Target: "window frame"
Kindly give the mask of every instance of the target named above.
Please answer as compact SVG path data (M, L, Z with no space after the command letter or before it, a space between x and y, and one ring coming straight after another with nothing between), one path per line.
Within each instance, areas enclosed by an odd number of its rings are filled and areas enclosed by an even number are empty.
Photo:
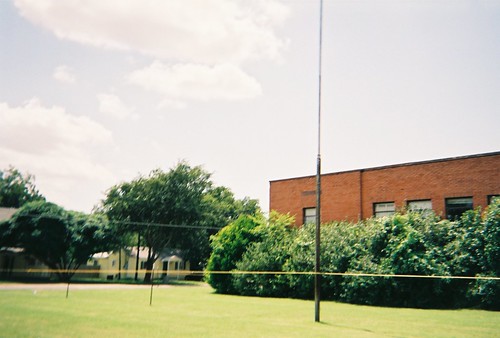
M459 197L451 197L445 198L445 209L446 219L451 220L456 220L460 218L465 211L473 210L474 208L473 196L463 196ZM456 200L460 200L463 199L470 199L470 206L469 208L463 207L458 207L450 208L449 203L449 201ZM463 211L458 214L456 210L458 210L459 209L463 209ZM453 214L449 212L454 210Z
M315 223L316 221L316 216L317 208L315 207L307 207L303 208L303 224ZM314 216L308 215L306 215L306 212L311 210L314 210ZM314 217L314 219L311 218ZM308 220L311 219L313 220Z
M384 202L374 202L373 205L373 215L375 218L379 218L394 215L396 212L396 206L394 201L388 201ZM387 204L392 204L393 208L393 210L385 211L377 211L377 206L385 205L389 205Z
M494 199L499 198L500 200L500 195L496 194L492 194L487 196L487 205L490 205L493 201Z
M423 213L429 213L433 211L434 210L433 207L432 199L420 199L416 200L408 200L406 205L408 211ZM418 202L429 202L430 204L430 208L424 208L416 209L418 208L413 209L409 206L413 203L417 203Z

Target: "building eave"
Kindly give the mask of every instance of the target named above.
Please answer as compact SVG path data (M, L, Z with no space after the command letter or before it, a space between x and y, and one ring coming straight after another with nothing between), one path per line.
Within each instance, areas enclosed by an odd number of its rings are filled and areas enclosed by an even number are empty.
M460 160L477 158L484 157L496 156L500 155L500 150L495 152L490 152L470 155L466 155L453 157L437 159L420 161L410 162L382 166L378 166L359 169L355 169L336 172L325 173L321 176L337 175L357 172L361 172L381 170L391 169L395 168L429 164L447 162ZM312 179L316 177L316 175L307 175L305 176L300 176L280 179L270 180L270 184L272 183L281 182L300 179Z

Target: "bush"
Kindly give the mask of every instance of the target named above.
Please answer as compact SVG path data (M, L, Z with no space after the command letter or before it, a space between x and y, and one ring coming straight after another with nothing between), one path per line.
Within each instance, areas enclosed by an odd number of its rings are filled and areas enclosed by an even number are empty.
M254 230L260 240L251 244L243 255L241 261L236 263L237 270L246 271L269 271L284 272L283 268L290 256L290 249L291 241L295 236L297 229L291 226L294 220L290 216L271 213L269 223L261 225ZM236 290L243 295L262 296L285 297L290 295L291 290L285 274L269 274L242 274L234 276L233 282Z
M500 201L496 200L483 214L479 209L467 212L457 221L441 220L433 214L412 212L381 218L373 218L357 223L337 222L321 225L321 271L327 274L321 278L321 298L361 304L406 307L433 308L479 307L489 309L500 309L500 283L496 280L462 280L447 278L411 278L367 276L346 276L328 275L327 272L363 274L440 276L499 276L500 270ZM308 224L296 229L270 219L268 223L262 222L253 225L250 232L244 227L234 227L233 232L244 231L239 235L234 235L231 240L238 244L238 254L232 254L216 244L213 256L221 258L221 251L231 263L228 268L246 271L276 271L284 274L244 274L235 276L226 282L231 285L226 288L234 293L245 295L290 297L311 299L314 294L314 279L315 249L315 224ZM224 238L222 234L213 244L219 243ZM237 240L241 234L247 241Z
M257 234L255 230L263 221L255 217L245 215L239 217L237 220L220 230L216 235L211 237L211 242L212 252L207 265L207 270L217 272L233 270L238 262L246 251L248 246L257 239ZM207 274L207 282L219 293L223 293L232 294L237 292L233 285L233 278L230 274L212 273Z

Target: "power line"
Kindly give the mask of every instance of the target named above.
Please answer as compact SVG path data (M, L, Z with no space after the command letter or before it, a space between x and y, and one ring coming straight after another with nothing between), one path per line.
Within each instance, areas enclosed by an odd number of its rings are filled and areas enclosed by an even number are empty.
M467 280L489 280L500 281L500 276L467 276L445 275L430 275L408 274L371 273L355 272L328 272L324 271L319 273L312 271L273 271L229 270L169 270L169 273L184 275L205 275L209 274L226 275L305 275L309 276L319 274L325 276L356 277L392 278L423 279L444 279ZM4 272L45 273L54 273L68 271L63 269L37 268L29 268L25 269L15 269L9 270L0 268L0 272ZM119 269L107 269L103 270L87 269L76 269L75 274L82 273L116 273ZM144 269L139 269L140 273L158 271L157 269L150 270Z
M201 226L203 225L189 225L167 224L163 223L143 222L125 221L113 220L109 220L109 223L119 224L132 225L151 227L157 227L174 228L195 229L219 230L220 230L224 227Z
M108 220L108 223L113 224L119 224L136 226L155 227L175 228L186 229L197 229L216 230L220 230L225 227L220 227L197 225L173 224L162 223L146 222L129 221L117 220ZM59 220L65 220L66 218L58 215L44 214L37 214L39 215L31 214L23 214L18 217L40 218L40 217Z

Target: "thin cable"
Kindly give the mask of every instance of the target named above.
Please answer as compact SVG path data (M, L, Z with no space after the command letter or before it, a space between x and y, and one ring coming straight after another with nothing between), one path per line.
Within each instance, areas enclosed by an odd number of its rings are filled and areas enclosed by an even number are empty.
M220 230L224 227L201 226L195 225L189 225L167 224L163 223L141 222L128 221L116 220L108 220L108 223L113 224L135 225L139 226L158 227L178 228L191 229L197 229L216 230ZM61 217L57 215L43 214L39 215L27 214L25 215L19 215L22 217L26 217L35 218L39 217L55 219L64 221L65 217Z
M465 276L443 275L427 275L405 274L392 274L374 273L352 272L320 272L319 274L326 276L357 277L393 278L442 279L476 280L491 280L500 281L500 277L496 276ZM226 275L315 275L318 273L311 271L267 271L221 270L211 271L213 270L169 270L169 273L173 274L188 275L199 275L201 276L209 274ZM9 271L14 272L37 273L49 273L66 272L67 270L60 269L40 268L29 268L27 269L14 269L10 270L6 269L0 269L0 272L5 272ZM96 269L79 269L74 272L77 273L88 274L95 273L115 273L119 270L115 269L98 270ZM145 272L160 271L156 269L151 270L142 269L137 270L142 273Z
M158 223L146 222L142 222L124 221L110 220L109 223L119 224L132 225L144 226L153 227L160 227L175 228L196 229L218 230L220 230L224 227L199 226L195 225L184 225L168 224Z

